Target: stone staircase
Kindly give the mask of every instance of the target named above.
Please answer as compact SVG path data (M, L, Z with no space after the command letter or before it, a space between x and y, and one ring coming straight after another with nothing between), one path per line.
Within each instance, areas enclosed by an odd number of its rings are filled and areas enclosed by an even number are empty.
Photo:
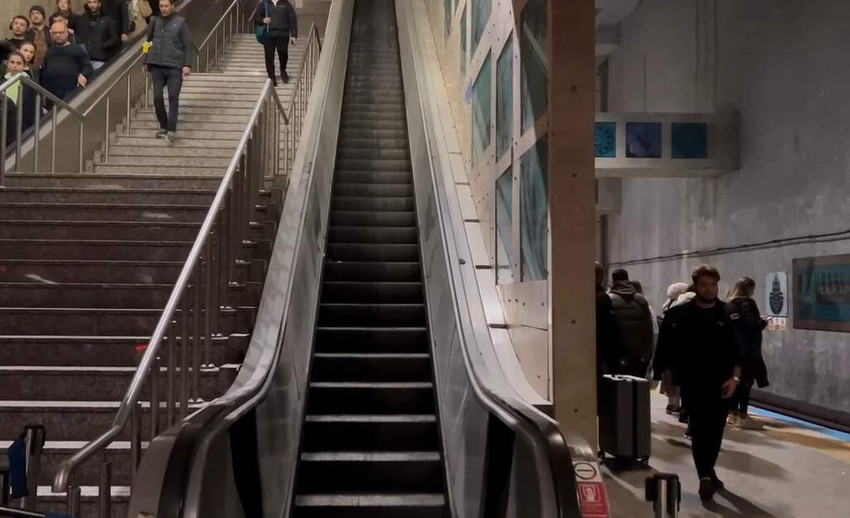
M107 157L105 144L88 162L85 174L10 174L0 194L0 448L5 449L27 424L44 424L47 438L39 481L39 511L63 512L65 495L51 493L50 486L58 464L94 437L108 429L197 233L265 81L262 50L251 35L237 36L218 72L192 75L184 82L177 142L170 144L153 136L158 126L152 109L139 104L111 137ZM224 391L234 379L248 342L283 199L281 183L267 183L255 209L250 242L245 242L236 268L239 285L231 287L227 296L232 309L221 310L224 335L213 340L211 355L216 368L201 373L201 397L208 401ZM113 463L112 516L126 516L130 481L130 448L128 429L106 452ZM76 483L82 486L82 517L96 516L101 459L94 459L76 470ZM305 35L314 19L323 30L328 10L300 18L299 26ZM294 80L305 47L302 42L291 51L288 72ZM289 104L294 85L280 85L277 90L285 106ZM142 430L147 438L149 407L143 402Z

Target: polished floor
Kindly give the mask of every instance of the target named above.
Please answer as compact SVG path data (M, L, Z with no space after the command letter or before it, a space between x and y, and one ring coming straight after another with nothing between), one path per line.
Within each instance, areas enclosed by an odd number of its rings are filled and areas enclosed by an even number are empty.
M726 483L727 491L716 496L713 502L703 504L697 494L697 477L694 470L689 441L683 437L684 426L665 413L666 397L652 395L652 456L649 469L629 468L609 464L603 469L614 518L641 518L654 516L651 505L644 501L644 479L657 472L679 474L683 488L682 508L679 516L684 518L709 517L741 518L850 517L850 435L833 432L765 412L758 412L758 420L765 425L761 431L746 431L728 426L717 469L719 477Z

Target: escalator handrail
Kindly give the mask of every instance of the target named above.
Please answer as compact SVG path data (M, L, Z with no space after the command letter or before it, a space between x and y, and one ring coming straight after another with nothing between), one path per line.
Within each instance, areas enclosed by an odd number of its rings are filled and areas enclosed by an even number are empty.
M433 165L439 160L438 156L447 152L446 145L433 142L428 127L439 126L430 118L437 112L437 105L426 79L422 77L423 66L413 66L419 90L426 145L430 159L433 187L441 210L435 211L444 246L455 315L467 330L459 329L458 338L462 347L466 371L477 399L515 432L525 437L543 452L548 460L548 470L553 482L558 516L565 517L579 516L573 465L573 454L569 445L579 449L587 443L573 433L565 433L555 421L522 399L515 391L503 371L496 365L488 365L481 355L474 356L468 341L474 339L491 340L487 322L474 322L468 314L465 319L460 297L469 302L468 294L478 299L475 303L482 304L472 261L468 260L462 265L461 256L472 258L463 226L453 220L447 223L445 217L452 219L451 201L460 211L457 196L449 201L444 184L441 189L440 173ZM423 56L423 50L414 48L414 58ZM421 38L411 36L411 44L417 46ZM464 288L465 283L470 283L475 289ZM403 8L411 8L407 2L402 2ZM410 31L417 31L415 24L411 24ZM472 328L478 327L478 333ZM442 163L449 163L447 158Z
M53 103L69 112L78 120L83 121L87 115L79 111L32 79L27 73L21 72L12 77L0 84L0 95L5 95L6 91L18 82L31 88Z

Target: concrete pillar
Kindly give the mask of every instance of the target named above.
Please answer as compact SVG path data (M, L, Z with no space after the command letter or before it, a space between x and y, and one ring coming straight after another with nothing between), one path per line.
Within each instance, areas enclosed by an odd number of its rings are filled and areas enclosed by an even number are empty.
M556 419L566 428L578 432L593 446L597 445L594 274L595 240L594 159L593 133L595 114L594 0L548 0L549 108L549 165L548 186L551 250L549 291L550 327L553 361L553 399Z

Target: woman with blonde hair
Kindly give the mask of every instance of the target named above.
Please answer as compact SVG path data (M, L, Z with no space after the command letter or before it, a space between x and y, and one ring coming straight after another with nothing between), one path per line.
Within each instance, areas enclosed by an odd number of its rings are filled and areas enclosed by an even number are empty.
M767 321L761 317L757 304L753 298L755 292L756 284L752 278L743 277L734 284L727 294L728 312L732 321L742 361L742 369L741 382L738 386L732 402L732 409L729 418L729 424L749 429L757 429L761 427L747 415L752 386L757 383L759 388L768 386L767 369L762 354L762 332L767 325Z

